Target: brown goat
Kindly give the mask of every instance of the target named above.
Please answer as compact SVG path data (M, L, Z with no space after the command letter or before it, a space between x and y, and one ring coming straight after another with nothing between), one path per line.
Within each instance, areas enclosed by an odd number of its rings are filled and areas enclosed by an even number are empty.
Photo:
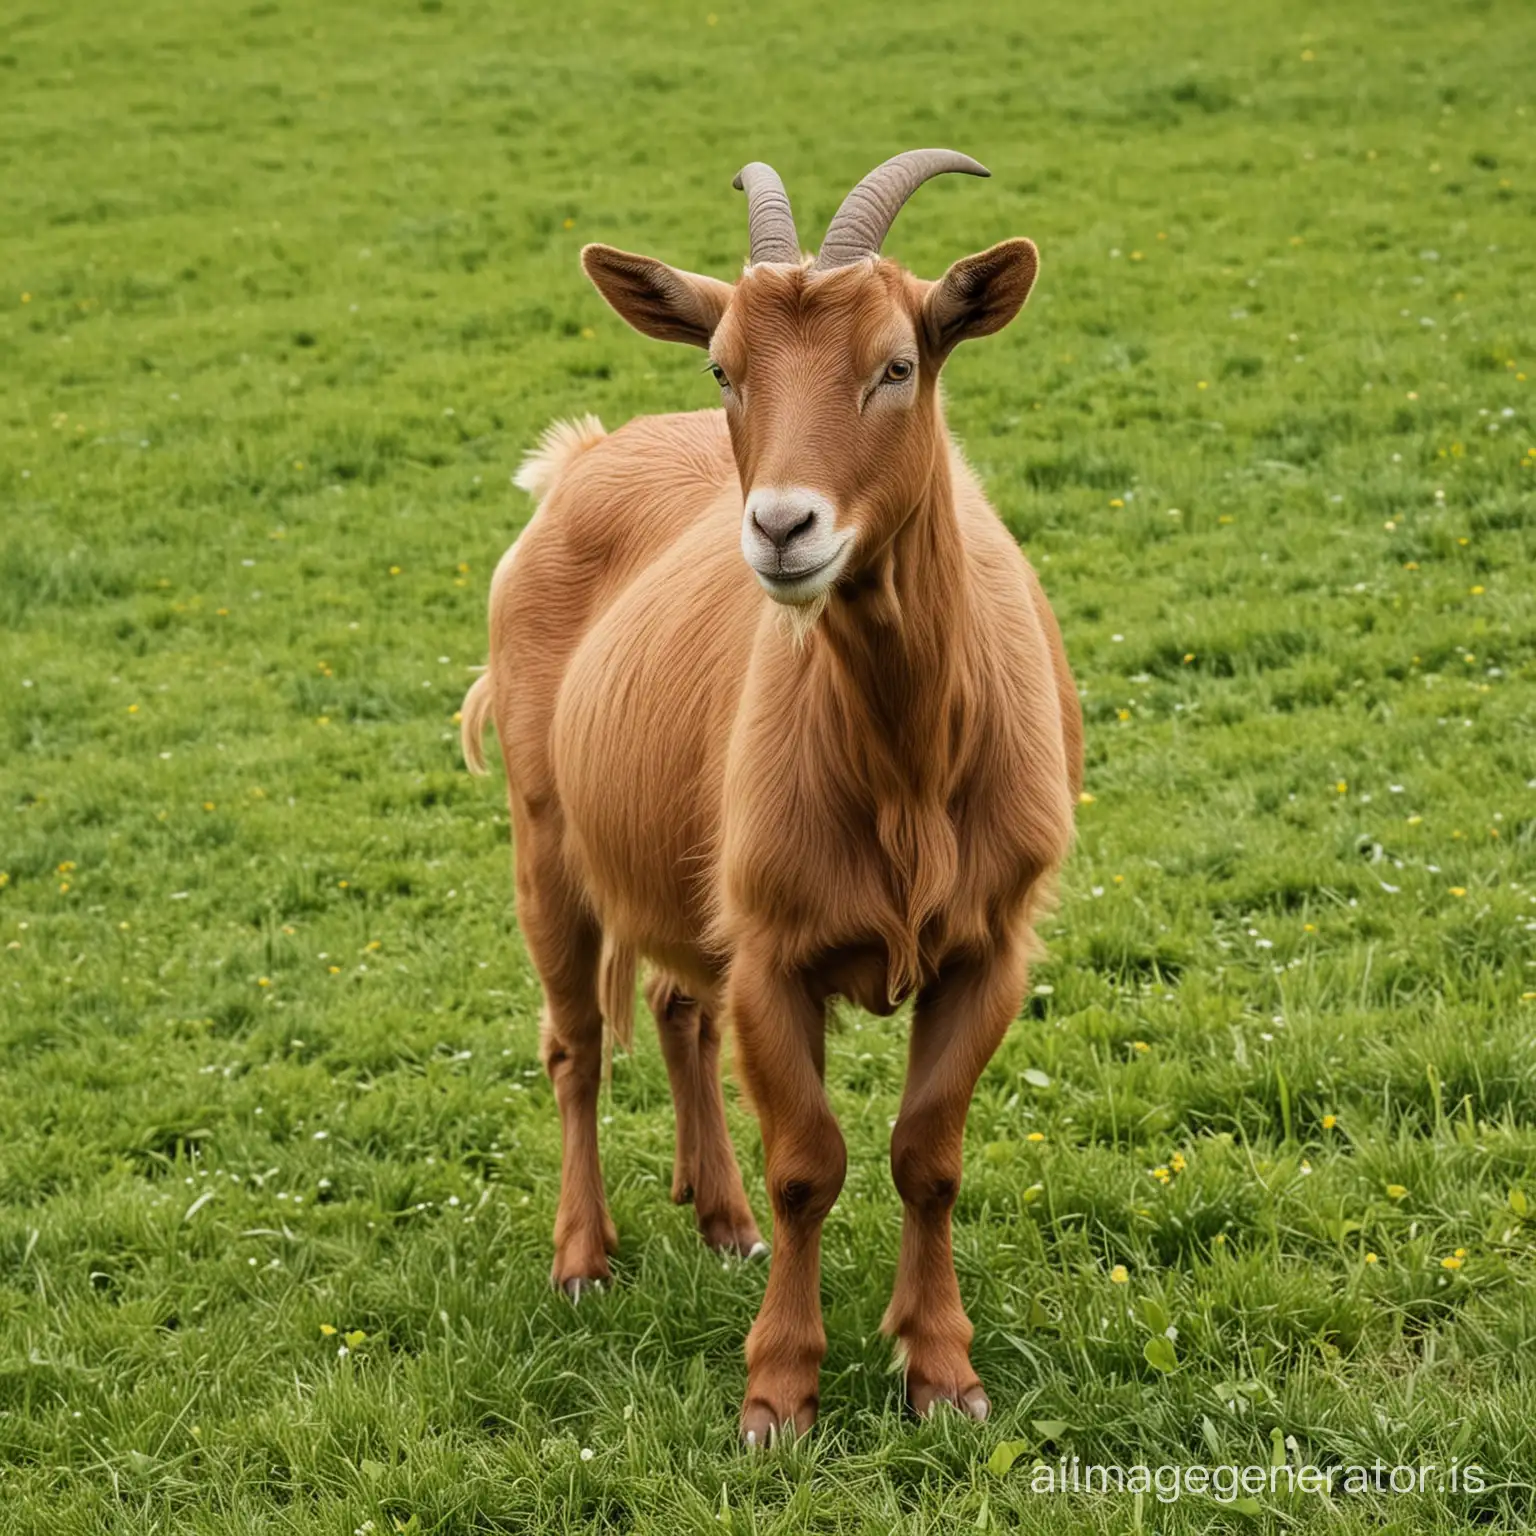
M492 582L489 668L465 699L465 756L479 769L484 719L494 717L508 774L520 924L546 994L541 1046L563 1121L563 1158L552 1278L572 1295L607 1276L617 1237L607 1212L596 1140L604 1016L623 1035L632 1011L636 955L655 967L649 989L676 1106L675 1200L694 1199L702 1235L719 1249L751 1256L763 1249L726 1128L718 1069L721 1021L735 1027L737 1064L761 1123L775 1243L762 1307L748 1338L743 1436L753 1444L814 1421L825 1340L819 1298L820 1228L843 1183L847 1153L824 1088L824 1015L835 995L882 1015L913 997L908 1076L890 1154L905 1217L894 1293L886 1317L918 1412L945 1401L982 1420L990 1406L968 1356L972 1333L955 1280L949 1223L961 1176L963 1128L976 1081L1022 1004L1035 919L1069 848L1081 775L1081 715L1056 624L1035 576L947 435L937 380L955 345L1003 328L1023 306L1038 269L1032 242L1007 240L926 283L878 254L887 227L911 191L940 170L986 171L950 151L914 151L881 165L848 196L814 262L802 259L782 184L766 165L746 167L752 260L734 286L595 244L582 251L584 270L617 313L646 335L707 348L723 408L635 420L609 437L594 419L552 428L518 478L540 504Z

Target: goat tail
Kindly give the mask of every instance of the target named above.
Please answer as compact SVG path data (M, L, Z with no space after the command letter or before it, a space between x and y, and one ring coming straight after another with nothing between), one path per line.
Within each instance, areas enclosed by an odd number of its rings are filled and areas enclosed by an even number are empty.
M513 478L514 483L537 501L543 501L574 458L606 437L606 429L595 415L587 414L571 420L556 420L547 427L534 448L527 453Z
M513 479L517 486L540 502L547 496L574 459L606 437L606 431L598 417L589 414L570 420L556 420L550 424L524 459ZM483 743L484 726L491 711L493 695L489 669L471 685L461 707L461 745L466 766L472 774L483 775L487 772ZM515 542L498 569L498 582L517 552ZM492 604L494 611L496 599L494 586Z
M472 685L465 696L461 709L461 745L466 766L471 774L482 776L487 773L483 739L484 728L492 706L491 674L486 670Z
M626 1051L632 1049L635 1010L634 1002L637 954L634 946L605 934L600 961L598 979L598 1003L604 1026L604 1077L611 1077L612 1051L616 1043Z

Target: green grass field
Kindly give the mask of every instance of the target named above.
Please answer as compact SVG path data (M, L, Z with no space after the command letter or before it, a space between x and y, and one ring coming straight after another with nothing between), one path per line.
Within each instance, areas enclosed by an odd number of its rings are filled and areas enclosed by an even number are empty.
M1528 104L1536 18L1516 0L1481 3L930 5L556 5L32 4L0 40L0 1530L44 1532L1252 1530L1526 1529L1536 1517L1536 385L1536 103ZM606 420L713 403L698 357L630 334L580 277L578 246L599 239L729 277L746 250L740 163L775 163L812 244L849 185L890 152L936 142L979 155L995 176L922 190L887 246L925 276L1003 236L1035 237L1044 275L1020 322L951 363L949 419L1052 595L1085 698L1091 794L1030 1004L976 1094L955 1245L993 1422L909 1421L879 1328L900 1224L885 1157L903 1069L904 1021L845 1017L827 1075L850 1147L850 1179L826 1229L824 1418L810 1439L765 1458L736 1449L742 1339L762 1291L762 1267L721 1266L668 1199L672 1134L664 1068L649 1029L615 1066L602 1135L621 1247L614 1290L575 1309L547 1288L559 1137L536 1053L537 984L517 939L501 787L464 774L453 716L483 649L490 570L531 510L508 476L549 417L592 409ZM1479 1465L1482 1492L1269 1492L1244 1503L1032 1492L1032 1466L1064 1456L1123 1464ZM751 1196L766 1219L756 1125L731 1109Z

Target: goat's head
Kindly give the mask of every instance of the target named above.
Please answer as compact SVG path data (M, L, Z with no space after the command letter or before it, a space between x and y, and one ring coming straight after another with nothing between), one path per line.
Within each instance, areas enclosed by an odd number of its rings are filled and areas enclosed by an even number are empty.
M782 604L812 603L874 560L901 528L930 482L944 442L936 381L943 364L959 341L992 333L1009 323L1028 297L1039 263L1030 240L1012 239L957 263L937 282L922 281L878 253L902 203L928 178L949 170L987 176L978 162L948 150L920 150L898 155L871 172L844 200L814 261L802 257L783 183L768 166L753 162L735 180L749 198L750 263L734 285L600 245L586 246L583 269L624 320L646 335L705 348L721 392L744 498L741 548L762 586Z

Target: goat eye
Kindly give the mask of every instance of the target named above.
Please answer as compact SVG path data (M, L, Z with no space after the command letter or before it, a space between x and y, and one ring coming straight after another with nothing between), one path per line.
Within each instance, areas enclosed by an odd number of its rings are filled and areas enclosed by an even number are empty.
M716 364L711 364L710 369L718 385L723 388L729 387L729 381L722 367Z
M909 379L913 372L913 365L910 361L903 359L895 359L888 365L884 375L883 381L889 383L902 383Z

